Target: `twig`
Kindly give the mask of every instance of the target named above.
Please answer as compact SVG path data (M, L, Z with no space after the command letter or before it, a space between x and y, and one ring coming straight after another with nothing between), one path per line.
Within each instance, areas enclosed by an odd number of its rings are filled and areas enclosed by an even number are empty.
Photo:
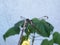
M32 39L32 45L34 44L35 36L35 32Z
M19 45L21 45L22 38L24 30L25 30L26 21L25 19L23 27L20 38L18 44Z

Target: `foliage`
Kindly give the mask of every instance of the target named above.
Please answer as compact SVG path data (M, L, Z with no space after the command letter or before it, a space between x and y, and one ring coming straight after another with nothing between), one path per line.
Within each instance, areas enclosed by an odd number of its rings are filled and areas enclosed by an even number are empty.
M20 28L18 27L13 27L9 29L3 36L3 37L5 41L7 37L17 34L19 34L20 30Z
M40 35L45 37L49 37L51 32L52 32L54 28L51 24L44 20L45 19L40 20L36 18L32 19L33 24L35 24L35 25L38 30L36 32Z
M46 39L42 41L41 45L53 45L55 43L59 45L60 45L60 33L56 32L54 32L53 35L53 39L49 41Z
M54 43L60 44L60 33L56 32L53 34Z
M48 41L47 39L44 39L41 44L42 45L53 45L53 40Z
M30 35L31 34L36 33L40 35L41 36L45 37L49 37L51 33L52 32L53 32L54 27L48 22L46 20L42 19L41 20L37 18L33 18L32 20L28 19L26 19L27 23L26 22L26 27L24 31L26 34L25 36L22 36L22 38L21 42L22 40L21 44L25 41L26 43L26 39L27 41ZM21 29L20 31L20 25L22 28L24 24L24 20L20 20L22 21L17 22L13 27L9 28L7 32L3 35L4 40L6 40L6 38L9 38L7 37L12 36L20 33ZM53 43L55 43L60 44L60 39L59 41L60 37L60 34L57 32L56 31L53 35L53 39L51 40L44 39L41 44L42 45L53 45Z

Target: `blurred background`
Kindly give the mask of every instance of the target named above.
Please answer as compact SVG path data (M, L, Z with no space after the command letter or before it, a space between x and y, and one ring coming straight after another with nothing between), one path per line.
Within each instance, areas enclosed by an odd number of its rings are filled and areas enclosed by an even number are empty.
M60 0L0 0L0 45L17 45L19 40L19 35L12 36L8 38L7 37L6 43L3 39L3 35L10 27L14 26L14 24L20 20L23 20L19 17L22 16L23 16L23 17L31 19L35 17L39 18L44 16L48 16L50 18L46 20L51 23L54 27L54 33L55 31L60 32ZM37 39L34 43L34 45L40 45L41 41L45 38L41 37L37 37ZM51 39L52 39L52 36L48 37ZM38 40L39 39L41 40ZM39 43L36 43L37 42ZM56 45L56 44L55 43L55 45Z

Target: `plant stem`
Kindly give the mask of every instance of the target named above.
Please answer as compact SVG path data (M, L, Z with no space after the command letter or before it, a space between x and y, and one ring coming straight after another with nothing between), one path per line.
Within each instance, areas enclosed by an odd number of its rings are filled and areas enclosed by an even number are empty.
M26 23L27 23L25 19L23 27L19 40L18 45L21 45L23 33L25 29Z
M19 39L18 45L21 45L22 38L23 34L23 30L22 29L21 35Z
M32 39L32 45L34 44L35 36L35 32Z

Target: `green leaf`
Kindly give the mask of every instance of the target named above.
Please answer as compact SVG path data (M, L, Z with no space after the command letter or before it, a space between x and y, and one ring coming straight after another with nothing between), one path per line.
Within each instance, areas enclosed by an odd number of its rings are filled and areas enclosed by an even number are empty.
M47 39L44 39L41 44L42 45L49 45L49 43Z
M28 28L31 33L34 33L35 32L35 28L34 28L29 24L28 23Z
M30 34L35 32L35 29L28 23L26 28L25 31L26 35L29 37Z
M54 43L60 44L60 33L56 32L53 34Z
M48 39L44 39L41 44L42 45L53 45L54 41L53 43L53 40L48 41Z
M38 18L33 18L32 21L35 26L37 29L34 29L37 30L36 32L40 35L45 37L49 37L51 32L52 32L54 27L49 23L43 19L42 20L36 19ZM40 30L38 31L37 28L38 29Z
M48 36L46 32L45 33L45 28L42 23L41 23L39 19L35 18L33 19L32 20L33 24L35 24L35 27L39 29L39 32L37 29L36 33L37 31L37 34L44 36Z
M28 25L25 30L26 35L29 37L30 33L31 33L29 29L28 30Z
M48 34L48 37L51 33L52 32L53 32L54 27L49 23L42 19L40 22L44 25L46 33Z
M5 41L7 37L17 34L19 34L20 30L20 28L18 27L13 27L9 29L8 30L3 36L3 37Z

